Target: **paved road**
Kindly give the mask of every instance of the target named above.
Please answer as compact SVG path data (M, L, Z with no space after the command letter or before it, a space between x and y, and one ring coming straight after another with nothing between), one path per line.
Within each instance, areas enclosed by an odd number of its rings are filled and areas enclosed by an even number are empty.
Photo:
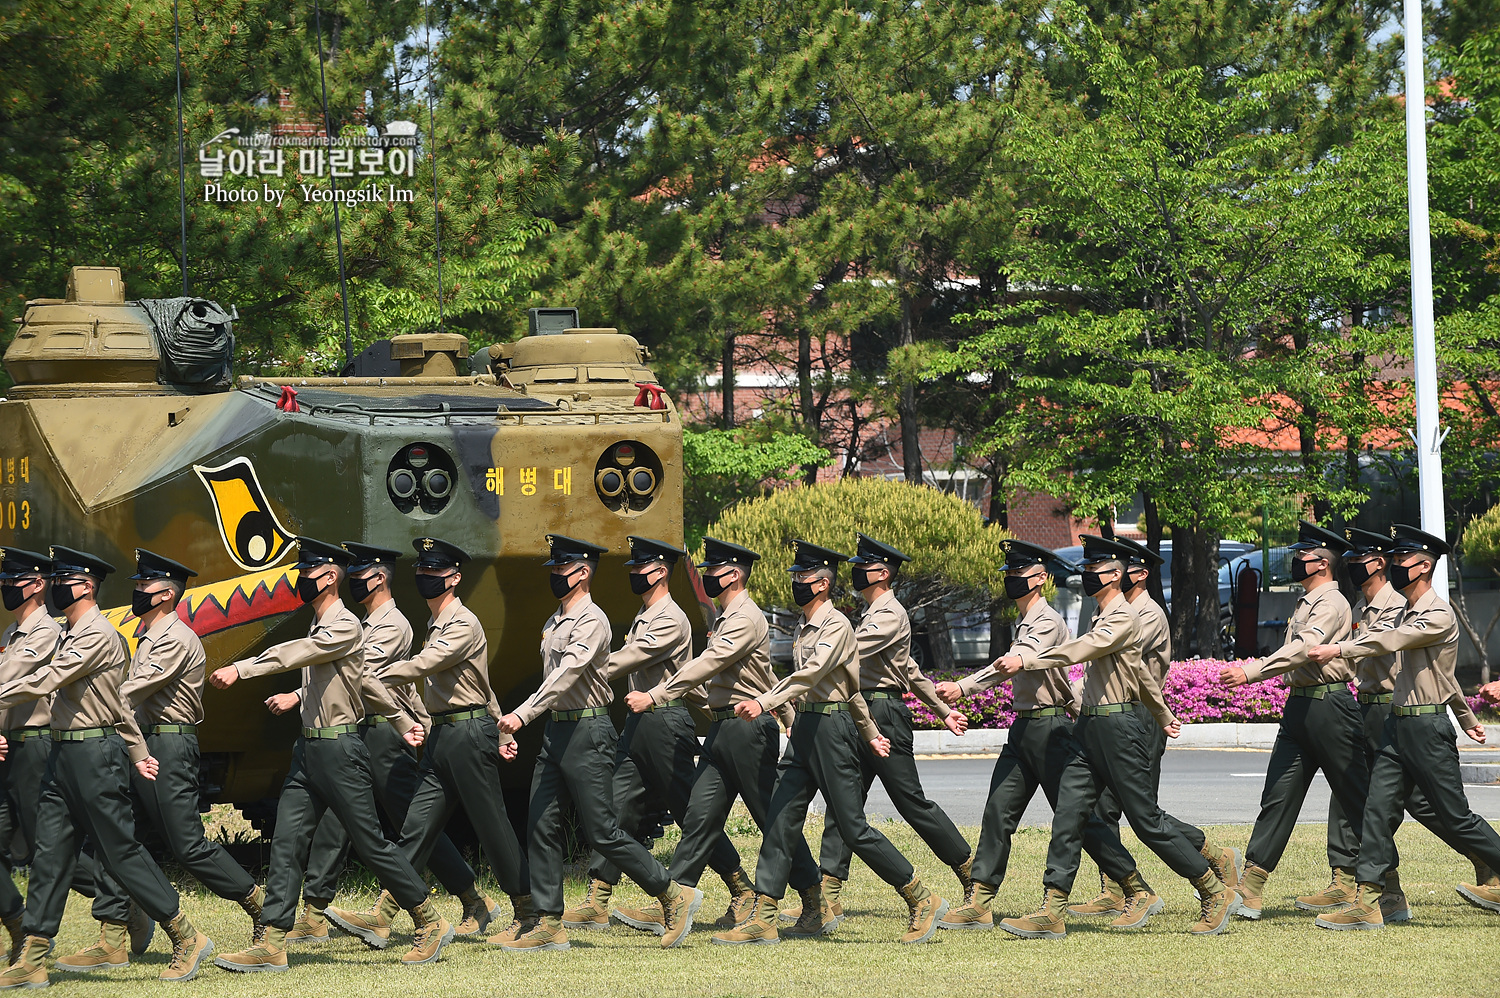
M1196 824L1252 823L1256 817L1270 752L1265 751L1171 749L1164 758L1161 800L1166 810L1185 821ZM980 824L994 759L928 759L918 760L924 787L960 826ZM1320 773L1311 786L1299 819L1305 822L1325 822L1330 792ZM1500 819L1500 785L1472 786L1466 788L1471 807L1487 819ZM870 814L899 820L899 816L877 780L866 807ZM1052 813L1040 791L1023 817L1024 825L1049 825ZM1500 762L1500 751L1464 751L1464 762ZM822 811L821 799L813 807Z

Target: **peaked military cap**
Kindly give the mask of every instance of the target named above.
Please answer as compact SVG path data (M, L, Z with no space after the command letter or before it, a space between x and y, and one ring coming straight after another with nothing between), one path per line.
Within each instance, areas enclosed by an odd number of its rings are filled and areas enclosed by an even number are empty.
M1007 570L1014 570L1054 561L1059 561L1051 550L1035 544L1016 539L1006 539L1001 542L1006 558L1003 568Z
M704 561L697 567L704 568L731 565L736 565L749 569L762 555L739 545L722 541L709 537L704 537Z
M1116 538L1115 543L1125 546L1132 552L1128 559L1131 564L1153 568L1164 563L1164 559L1158 554L1150 550L1150 548L1139 542L1128 538Z
M347 568L354 558L348 551L337 545L304 536L299 536L295 538L298 545L299 557L295 567L300 571L304 571L328 564L332 564Z
M600 556L607 552L607 548L587 541L556 534L547 534L546 538L551 547L551 558L543 564L549 566L558 566L583 561L597 562Z
M420 569L448 569L457 568L468 559L467 553L456 545L440 539L429 537L419 537L412 542L417 555L414 567Z
M1130 561L1135 554L1134 550L1120 541L1092 535L1084 535L1080 538L1084 550L1082 560L1085 564L1109 560Z
M1298 542L1288 546L1292 550L1307 550L1317 548L1326 548L1336 554L1341 554L1351 549L1351 543L1337 533L1304 520L1299 522Z
M10 580L29 575L49 575L52 571L52 560L44 555L22 549L6 547L0 550L0 579Z
M114 566L91 554L59 545L54 545L49 548L52 564L52 576L88 576L100 580L116 570Z
M342 546L353 557L353 561L349 567L351 572L362 572L377 566L391 567L403 556L402 551L357 542L345 541Z
M195 571L173 560L143 549L136 549L137 571L131 578L137 581L170 579L185 585L188 579L197 575Z
M662 541L631 535L626 538L630 545L632 557L625 562L626 566L636 567L648 565L661 561L672 567L682 557L686 555L685 551Z
M1390 551L1394 553L1424 552L1438 556L1450 554L1452 549L1450 544L1442 538L1408 525L1396 524L1390 528L1392 541Z
M1345 537L1350 545L1349 554L1353 556L1362 556L1387 553L1391 549L1392 542L1390 537L1377 533L1356 528L1346 528Z
M796 552L793 562L788 571L794 573L810 571L821 568L831 568L836 571L839 564L848 560L847 556L830 549L824 548L799 539L794 541Z
M911 560L909 556L891 546L870 537L863 533L857 533L857 551L855 556L848 559L851 564L884 564L897 567L906 562Z

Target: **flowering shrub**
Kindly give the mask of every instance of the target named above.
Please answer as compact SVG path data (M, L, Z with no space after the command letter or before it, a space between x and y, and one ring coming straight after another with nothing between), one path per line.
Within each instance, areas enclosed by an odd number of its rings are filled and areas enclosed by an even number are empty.
M1185 723L1222 722L1279 722L1288 694L1285 686L1278 677L1232 688L1219 683L1218 672L1227 665L1242 665L1249 661L1199 660L1172 663L1163 691L1166 701L1178 718ZM956 707L968 717L971 728L1008 728L1015 721L1011 684L1007 682L993 689L961 699ZM928 707L907 693L906 701L912 712L914 726L919 729L940 729L943 724ZM958 681L969 672L932 674L934 681ZM1080 665L1069 669L1070 680L1081 679L1084 667Z
M1482 721L1492 723L1500 719L1500 706L1492 703L1480 695L1465 698L1470 708Z

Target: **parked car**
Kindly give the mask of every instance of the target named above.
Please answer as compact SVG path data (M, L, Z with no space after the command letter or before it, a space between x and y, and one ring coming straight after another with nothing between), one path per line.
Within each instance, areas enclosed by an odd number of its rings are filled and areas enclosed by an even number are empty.
M1225 567L1254 552L1258 560L1261 551L1254 545L1243 542L1224 540L1219 544L1220 570L1220 604L1227 604L1229 598L1228 577L1224 571ZM1172 540L1162 540L1159 552L1164 561L1160 569L1164 600L1170 609L1172 593ZM1077 545L1056 549L1055 553L1058 558L1075 566L1081 561L1083 549ZM1071 573L1061 578L1066 582L1072 578ZM1273 557L1273 567L1277 564Z

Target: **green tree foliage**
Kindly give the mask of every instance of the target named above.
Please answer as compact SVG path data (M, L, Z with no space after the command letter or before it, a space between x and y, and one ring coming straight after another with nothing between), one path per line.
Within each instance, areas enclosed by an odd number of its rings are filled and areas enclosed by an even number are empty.
M684 519L687 542L690 547L697 545L710 524L738 502L761 495L770 489L791 484L799 477L795 468L804 465L818 465L827 461L829 453L798 434L772 432L753 434L749 428L737 431L687 429L684 434L685 505Z

